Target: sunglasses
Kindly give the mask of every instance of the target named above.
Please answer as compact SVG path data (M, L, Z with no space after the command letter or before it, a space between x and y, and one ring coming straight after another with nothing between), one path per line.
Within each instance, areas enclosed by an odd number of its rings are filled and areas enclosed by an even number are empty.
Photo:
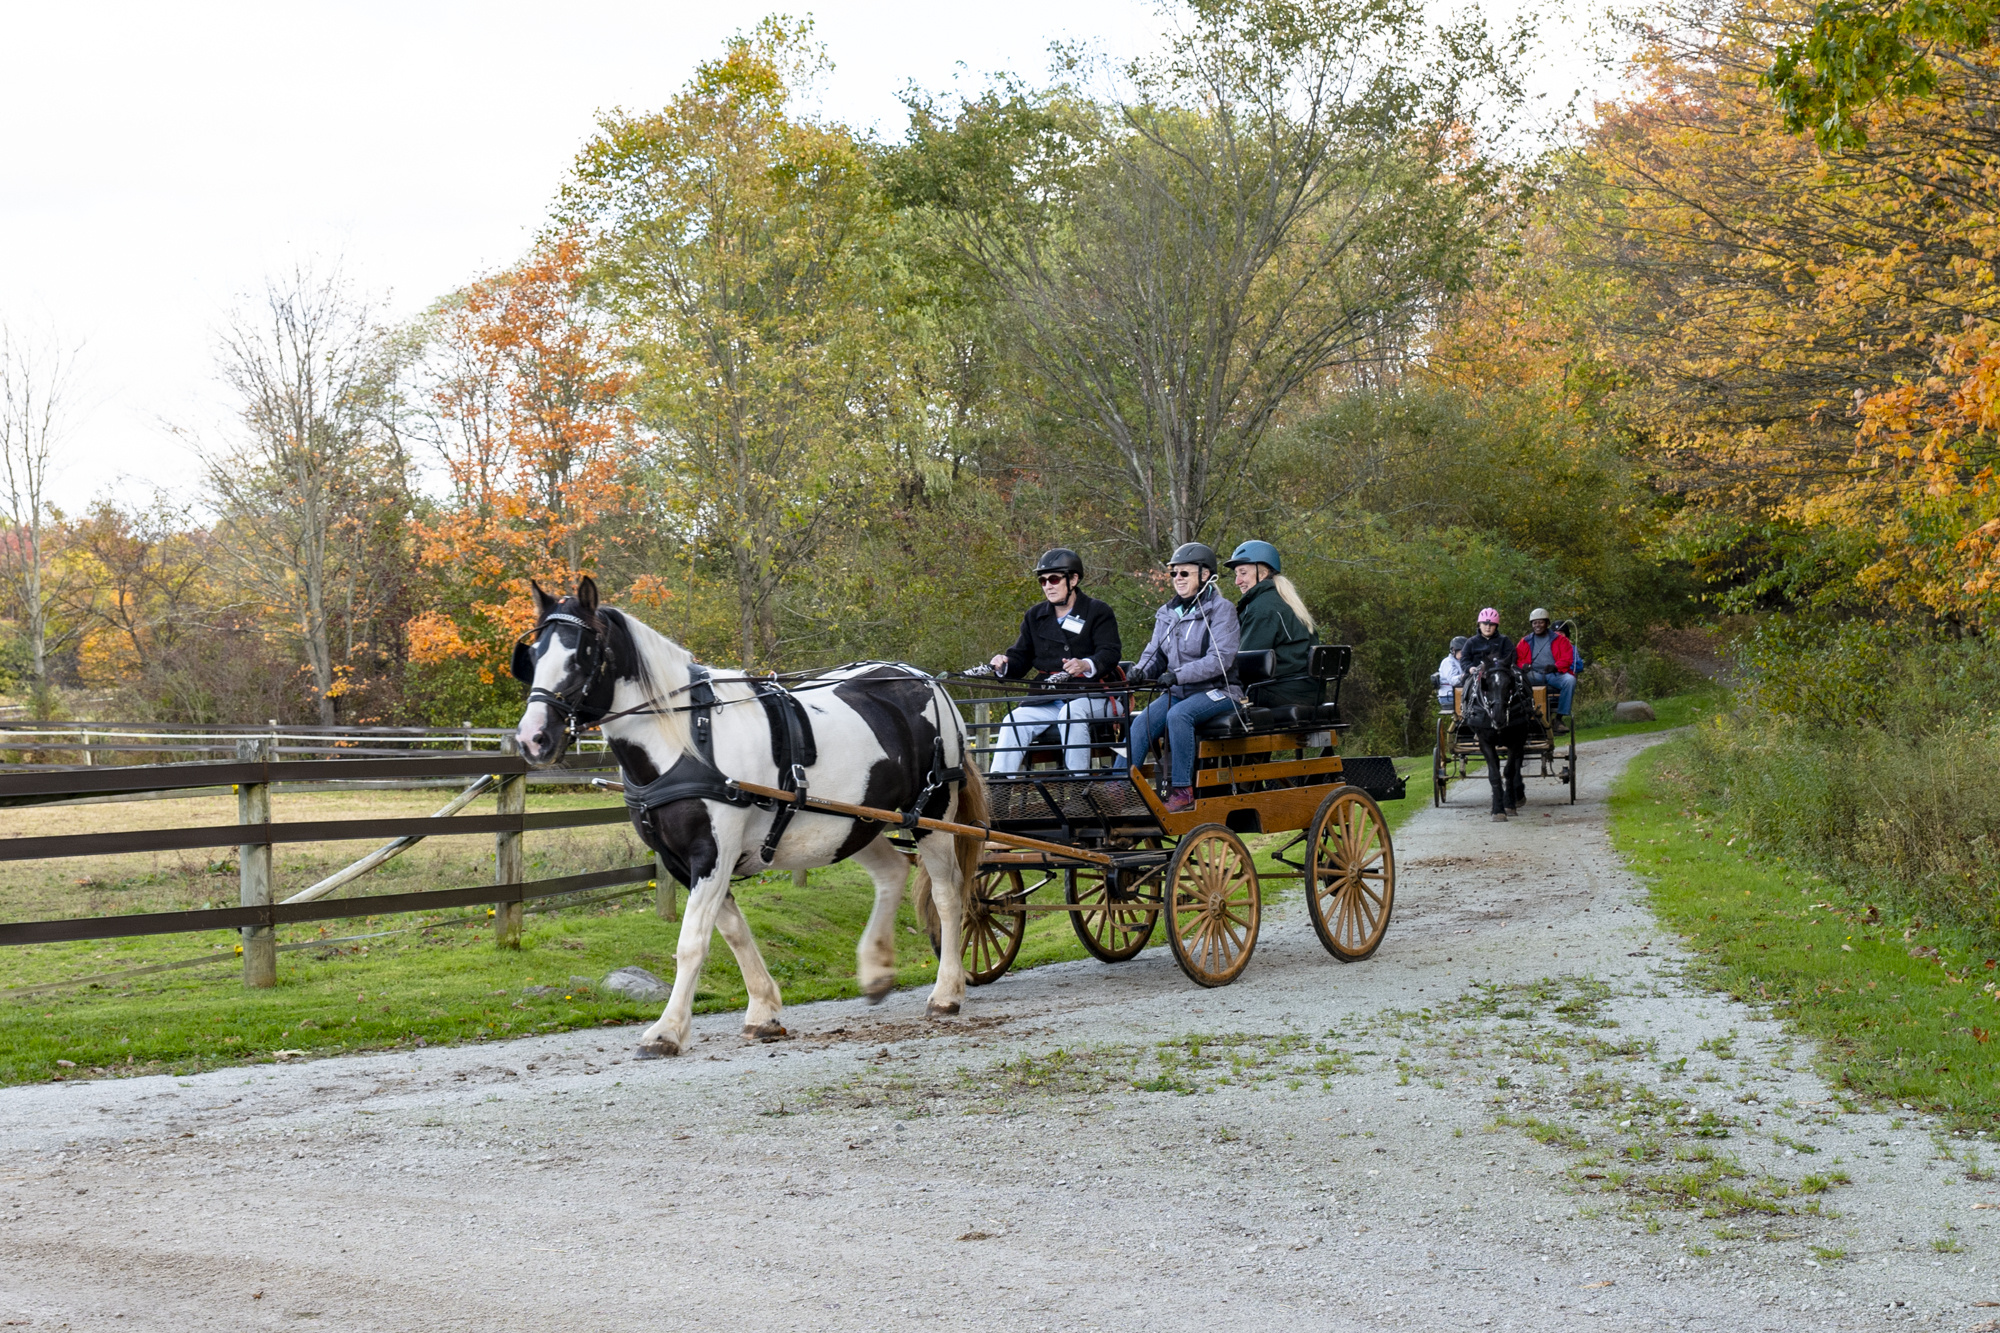
M1171 570L1170 577L1175 580L1179 580L1185 578L1190 579L1198 577L1199 569L1190 569Z
M1040 584L1045 586L1065 583L1069 576L1065 574L1054 573L1038 575Z

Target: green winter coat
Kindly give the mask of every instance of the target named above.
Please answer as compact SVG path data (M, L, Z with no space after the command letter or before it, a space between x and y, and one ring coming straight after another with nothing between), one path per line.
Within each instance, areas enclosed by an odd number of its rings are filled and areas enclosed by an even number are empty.
M1274 581L1267 578L1254 586L1236 603L1241 635L1238 653L1276 649L1276 677L1305 676L1311 647L1317 642L1317 633L1307 630L1295 612L1279 597ZM1305 679L1251 688L1252 703L1262 706L1315 703L1319 701L1318 683Z

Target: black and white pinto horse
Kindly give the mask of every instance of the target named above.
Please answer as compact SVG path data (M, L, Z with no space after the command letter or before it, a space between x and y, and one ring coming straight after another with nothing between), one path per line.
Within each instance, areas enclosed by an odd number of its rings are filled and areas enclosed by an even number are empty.
M1468 679L1463 713L1480 744L1492 793L1492 814L1500 819L1523 803L1526 797L1522 766L1531 712L1523 677L1511 665L1482 661Z
M875 883L874 907L857 949L859 982L870 1002L879 1002L894 987L894 921L912 861L885 839L882 824L756 801L729 785L732 780L793 789L841 802L981 825L987 818L982 777L968 761L962 724L953 702L929 676L903 664L861 663L831 672L792 692L747 683L742 672L714 678L683 648L627 613L600 604L595 581L585 576L573 596L554 598L535 585L537 629L516 648L515 671L532 686L517 736L524 758L537 768L556 764L579 731L598 725L622 768L628 805L641 838L691 891L678 940L673 990L662 1016L641 1036L640 1058L677 1055L690 1045L692 1005L713 932L719 929L738 961L749 995L744 1037L769 1041L784 1037L781 996L730 888L732 877L770 869L805 869L853 859ZM983 839L914 829L918 874L915 907L939 947L939 970L927 1009L933 1017L958 1013L967 986L959 946Z

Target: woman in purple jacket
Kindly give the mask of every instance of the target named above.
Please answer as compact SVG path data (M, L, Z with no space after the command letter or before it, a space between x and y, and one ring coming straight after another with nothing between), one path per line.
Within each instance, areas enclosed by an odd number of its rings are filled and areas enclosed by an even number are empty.
M1235 607L1215 588L1216 552L1202 543L1186 543L1175 550L1168 564L1175 597L1157 610L1151 637L1134 665L1133 680L1151 679L1163 692L1131 724L1128 757L1118 761L1117 767L1144 763L1155 740L1164 732L1170 740L1172 775L1166 810L1176 814L1194 806L1193 769L1197 748L1194 729L1202 722L1235 708L1243 693L1226 678L1238 652L1239 630Z

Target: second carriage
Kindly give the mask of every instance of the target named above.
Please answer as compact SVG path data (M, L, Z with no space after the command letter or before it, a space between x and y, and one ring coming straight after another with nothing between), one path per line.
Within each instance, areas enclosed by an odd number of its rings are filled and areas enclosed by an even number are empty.
M1552 686L1529 686L1529 718L1522 745L1522 776L1551 780L1567 788L1568 803L1576 803L1579 776L1574 718L1558 728ZM1439 708L1432 761L1433 806L1442 806L1449 801L1449 783L1466 777L1473 762L1483 762L1483 751L1476 733L1465 717L1465 688L1454 687L1451 709ZM1557 628L1574 637L1574 626L1566 621Z
M1393 911L1395 870L1392 840L1379 801L1403 797L1403 784L1389 758L1341 756L1339 689L1352 658L1345 646L1317 646L1307 668L1321 703L1240 708L1198 726L1194 805L1181 813L1168 811L1156 768L1071 770L1037 765L1060 757L1034 740L1021 772L987 775L990 830L965 934L964 960L971 985L989 984L1005 974L1018 955L1032 915L1066 914L1085 949L1099 960L1118 963L1138 956L1165 922L1166 941L1184 974L1201 986L1224 986L1241 975L1255 948L1262 917L1262 879L1300 877L1314 929L1328 952L1345 963L1367 959L1380 947ZM1249 689L1270 681L1276 655L1267 651L1239 654L1235 672ZM1294 833L1293 838L1264 853L1287 869L1260 873L1244 836ZM1097 758L1107 758L1120 739L1121 720L1095 722ZM996 727L975 694L969 728L982 735Z

